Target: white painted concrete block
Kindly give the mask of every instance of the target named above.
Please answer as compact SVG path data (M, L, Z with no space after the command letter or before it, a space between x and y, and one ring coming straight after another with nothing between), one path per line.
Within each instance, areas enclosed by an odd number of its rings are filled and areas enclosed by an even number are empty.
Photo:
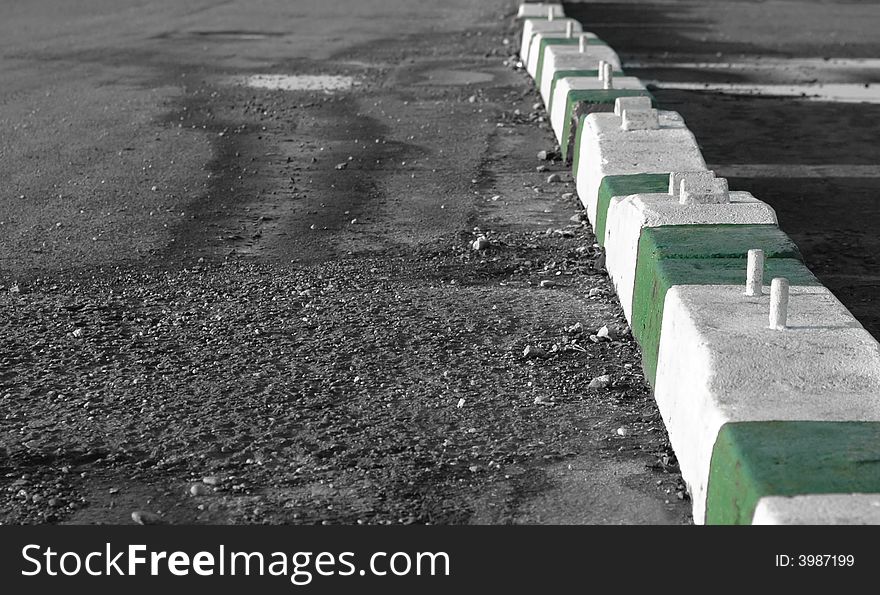
M518 10L517 18L547 18L549 10L552 10L554 18L561 18L565 16L562 5L558 3L521 3Z
M545 39L550 38L563 37L565 32L545 32L532 35L528 52L528 59L523 61L527 71L532 78L536 78L539 64L541 42ZM545 50L545 55L553 48L559 49L563 48L567 48L570 53L581 53L590 54L594 52L601 53L614 52L607 45L591 45L587 44L584 46L585 52L580 52L579 46L553 45L548 46ZM593 32L576 32L572 35L578 39L582 38L586 41L598 39Z
M765 496L758 501L753 518L752 524L761 525L880 525L880 494L857 494L829 494L801 495L789 497L781 496Z
M528 64L530 49L532 45L533 36L538 33L553 33L557 36L565 35L567 27L567 23L572 23L572 27L576 33L582 32L582 25L575 19L561 18L552 20L526 19L523 24L522 42L521 44L520 57L524 64Z
M670 173L669 194L677 200L680 200L680 193L681 185L684 180L700 183L702 179L707 177L711 179L715 178L714 171L705 170L699 171L674 171Z
M621 67L619 58L614 50L608 46L600 45L587 46L587 51L582 53L577 47L567 46L549 46L545 52L540 81L537 81L541 95L545 102L545 105L549 105L553 77L555 73L561 70L599 70L599 63L603 61L611 65L612 69L619 71ZM615 79L615 88L628 88L619 85L623 77ZM639 81L640 88L645 88Z
M632 305L639 239L643 228L671 225L715 224L777 224L777 218L774 209L746 192L731 192L729 204L700 204L682 205L668 194L641 194L612 198L606 217L604 244L606 252L606 268L615 286L627 321L632 322Z
M581 77L567 77L558 81L549 105L550 123L558 142L563 143L562 135L564 130L565 121L571 115L566 112L567 99L570 91L583 90L603 90L603 83L599 78ZM615 88L624 89L645 90L644 86L639 79L632 77L618 77L615 81ZM618 127L621 122L618 118Z
M704 523L708 478L712 452L720 429L725 423L752 421L880 421L880 346L828 289L820 286L791 286L788 327L784 332L768 328L769 295L745 297L742 285L681 285L672 287L666 294L659 353L655 397L692 497L695 523Z
M657 109L643 110L628 110L624 109L621 115L622 122L621 127L625 131L640 130L654 130L659 129L659 119Z
M653 110L651 100L651 98L644 96L634 96L632 97L620 97L615 100L614 114L622 117L624 110L633 111Z
M690 179L686 178L681 180L678 194L679 202L684 205L695 204L707 204L712 203L721 204L729 202L729 192L727 180L714 178L714 172L705 172ZM707 177L705 173L711 174Z
M660 127L655 130L621 130L621 117L611 113L593 113L584 118L579 148L579 166L575 176L578 194L587 211L590 222L595 225L596 210L599 187L603 176L643 173L667 173L673 171L693 171L706 170L706 165L693 134L687 128L678 112L660 110L658 114ZM555 131L557 126L555 110L550 116Z

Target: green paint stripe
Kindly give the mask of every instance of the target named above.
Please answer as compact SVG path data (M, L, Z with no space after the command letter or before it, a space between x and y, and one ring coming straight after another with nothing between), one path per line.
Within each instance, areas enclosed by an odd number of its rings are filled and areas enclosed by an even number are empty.
M577 111L580 112L579 119L591 113L612 111L615 101L619 97L646 96L652 99L652 106L656 103L654 98L648 90L632 89L600 89L596 90L570 90L566 99L565 115L561 147L563 159L568 160L569 156L569 146L572 139L572 125L575 115L575 108L580 105Z
M563 78L572 77L578 77L598 79L598 70L562 70L555 72L551 83L551 87L547 105L546 106L548 114L552 116L552 109L553 99L557 82ZM540 85L540 79L538 79L538 85Z
M880 493L880 423L872 422L772 421L728 423L721 428L713 450L710 469L706 507L706 524L750 524L758 501L765 496L789 496L815 494Z
M599 70L588 70L569 69L565 70L560 70L555 72L552 79L547 108L548 115L552 115L552 105L556 87L558 81L564 78L586 78L597 79L599 74ZM623 71L614 71L613 76L617 77L625 75ZM537 83L540 85L540 78Z
M606 225L607 210L613 197L644 193L668 193L670 173L651 174L612 175L603 177L599 188L596 218L594 228L597 242L604 247L604 236Z
M579 37L569 37L546 37L542 39L541 51L544 47L544 44L549 45L570 45L575 46L579 45ZM595 38L587 38L587 45L608 45L605 41L597 37ZM576 36L580 34L579 32L572 33Z
M535 79L540 83L544 60L545 50L549 45L559 45L563 46L574 45L579 45L579 38L551 37L545 37L540 41L538 52L538 62ZM587 39L587 45L607 45L605 42L599 39Z
M580 149L579 149L581 142L583 126L577 126L574 141L572 163L572 170L575 181L577 178L577 174L579 166L580 154ZM567 148L567 143L565 145Z
M792 258L803 260L799 250L792 240L776 225L768 224L702 224L698 225L673 225L643 229L640 240L640 249L643 241L652 258L746 258L748 249L759 248L764 249L766 258Z
M643 366L646 378L653 386L656 380L657 363L665 296L669 288L675 285L729 285L744 284L747 253L749 249L763 249L765 253L765 278L776 276L787 276L794 285L819 285L818 281L803 264L799 250L790 238L775 225L679 225L643 228L639 239L632 302L632 332L642 348Z
M747 259L724 258L674 259L657 260L650 270L638 271L633 294L632 317L632 331L640 346L642 354L642 364L646 379L653 385L656 381L662 325L666 293L672 287L678 285L745 285ZM787 277L793 285L817 286L821 284L800 260L785 258L767 258L764 264L764 278Z

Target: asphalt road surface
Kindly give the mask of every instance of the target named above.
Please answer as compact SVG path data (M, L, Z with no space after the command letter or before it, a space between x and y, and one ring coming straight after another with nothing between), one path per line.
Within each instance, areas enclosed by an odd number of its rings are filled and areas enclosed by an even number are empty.
M539 161L536 152L554 147L531 82L510 58L518 41L512 2L366 0L300 1L66 1L5 2L0 27L0 233L0 521L7 523L687 523L690 508L661 422L638 366L639 356L599 261L590 229L581 224L570 175L560 163ZM589 338L608 325L612 341ZM490 244L476 252L471 243L483 234Z
M509 60L518 40L512 1L364 1L35 1L4 4L0 28L0 243L0 521L7 523L132 523L216 523L688 523L690 507L660 420L639 368L639 355L600 263L590 228L579 223L570 175L560 163L537 161L536 152L553 146L531 81ZM569 3L565 9L614 46L634 75L654 81L662 105L682 112L717 172L772 205L813 269L876 336L880 326L875 304L878 103L845 103L839 97L870 97L878 75L874 3L788 2ZM595 342L589 336L607 324L614 340ZM611 386L590 389L590 381L607 373ZM471 243L484 233L490 245L476 252ZM821 92L832 99L778 97Z

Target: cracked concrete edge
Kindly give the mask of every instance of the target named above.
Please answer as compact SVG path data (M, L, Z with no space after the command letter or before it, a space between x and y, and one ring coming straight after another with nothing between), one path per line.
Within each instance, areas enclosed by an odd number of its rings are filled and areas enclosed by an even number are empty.
M880 474L865 468L865 453L874 451L875 435L880 435L880 346L843 305L811 275L798 258L774 260L774 266L787 267L805 284L790 287L790 321L787 330L768 328L769 290L756 297L744 296L744 285L706 284L705 279L735 271L728 254L720 258L709 246L705 257L726 263L728 270L695 273L697 285L689 285L687 271L663 291L656 292L647 308L661 315L654 339L658 346L654 394L692 496L695 523L814 524L880 524ZM594 228L601 216L609 272L628 318L632 324L634 290L639 263L639 242L644 228L695 225L777 225L774 209L745 193L731 192L731 203L689 209L657 193L610 196L604 213L598 213L602 183L608 177L706 170L696 140L683 123L662 134L623 135L612 114L594 114L585 117L577 149L584 157L575 173L578 193ZM558 60L567 52L552 50L532 59L528 74L542 73L537 83L552 115L551 126L561 144L571 85L602 89L600 79L587 76L554 79L559 70L601 71L598 62ZM527 63L536 30L564 30L564 19L553 19L556 24L524 25L523 61Z

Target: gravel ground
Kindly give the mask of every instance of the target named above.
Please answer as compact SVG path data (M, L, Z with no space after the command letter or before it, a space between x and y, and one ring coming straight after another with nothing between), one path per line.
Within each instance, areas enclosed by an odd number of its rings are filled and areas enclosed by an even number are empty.
M416 12L374 39L310 58L278 59L264 71L349 75L362 84L347 93L281 92L228 86L221 81L255 58L247 42L278 53L283 36L252 42L267 15L242 10L246 37L158 32L163 16L149 22L151 37L99 41L119 51L39 49L34 63L120 72L122 92L106 81L87 92L126 94L112 109L152 109L151 117L115 114L96 150L91 149L92 119L68 122L78 161L48 160L3 203L6 257L0 260L0 406L0 520L4 523L687 523L690 507L661 421L640 370L638 350L628 331L588 226L582 225L569 173L560 163L535 159L553 141L531 81L510 60L516 29L496 5L428 22ZM32 155L11 145L9 168ZM33 100L52 103L56 90ZM343 21L315 20L314 29Z
M631 364L638 355L605 276L592 268L596 255L589 230L574 225L557 233L489 234L489 248L473 251L468 232L406 258L354 258L316 266L271 266L235 261L174 271L112 270L91 278L37 278L30 284L6 287L0 302L7 340L0 351L3 376L2 470L7 489L0 493L4 522L126 522L133 511L142 509L170 522L269 522L466 523L488 485L508 484L507 493L494 504L493 522L511 522L524 494L541 490L544 466L574 457L595 442L595 457L627 457L656 466L657 481L680 492L663 429L640 371ZM591 379L610 374L611 387L588 389ZM594 342L596 330L607 324L614 339Z

